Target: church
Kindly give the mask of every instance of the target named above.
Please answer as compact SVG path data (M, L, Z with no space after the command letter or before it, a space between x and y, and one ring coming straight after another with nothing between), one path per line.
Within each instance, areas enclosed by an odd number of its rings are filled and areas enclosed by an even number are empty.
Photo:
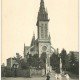
M26 60L26 55L28 54L35 55L33 54L38 54L39 56L39 58L42 54L46 54L46 73L48 73L49 72L51 68L50 63L50 55L54 52L50 49L52 48L51 45L51 39L48 29L48 25L49 21L47 9L46 11L44 4L44 0L41 0L40 5L40 7L38 13L36 27L37 25L37 36L38 36L36 40L35 38L35 34L33 34L32 40L30 46L25 46L25 43L24 46L24 57Z

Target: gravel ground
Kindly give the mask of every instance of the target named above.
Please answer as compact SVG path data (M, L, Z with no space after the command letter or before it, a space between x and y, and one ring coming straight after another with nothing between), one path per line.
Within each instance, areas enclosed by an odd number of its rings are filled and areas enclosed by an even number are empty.
M18 78L10 77L6 78L8 77L2 77L1 80L46 80L46 77L33 77L29 78L17 77ZM56 79L56 73L54 72L52 72L50 76L50 80L80 80L78 79L70 79L72 78L67 79L64 75L64 77L61 78L63 79ZM60 76L60 75L59 74L59 76Z

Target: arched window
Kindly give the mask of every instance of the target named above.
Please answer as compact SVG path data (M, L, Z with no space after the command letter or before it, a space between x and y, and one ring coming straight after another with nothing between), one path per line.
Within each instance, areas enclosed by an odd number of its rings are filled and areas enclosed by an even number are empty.
M44 38L43 31L43 25L41 28L41 38Z

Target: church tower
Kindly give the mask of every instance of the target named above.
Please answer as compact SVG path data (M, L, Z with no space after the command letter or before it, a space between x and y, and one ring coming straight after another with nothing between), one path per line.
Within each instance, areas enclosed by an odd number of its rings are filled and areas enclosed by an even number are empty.
M46 72L47 74L50 70L50 59L51 47L50 36L48 30L48 24L49 22L47 10L45 8L44 4L44 0L41 0L40 5L40 6L37 19L37 25L36 23L37 27L37 29L38 33L37 31L38 39L38 49L39 57L41 57L41 55L45 54L46 55L46 59L45 57L46 61L45 63L46 67Z
M48 22L49 22L47 10L45 10L44 2L45 1L41 0L40 5L40 6L37 19L38 32L38 39L44 39L42 40L47 39L48 39Z

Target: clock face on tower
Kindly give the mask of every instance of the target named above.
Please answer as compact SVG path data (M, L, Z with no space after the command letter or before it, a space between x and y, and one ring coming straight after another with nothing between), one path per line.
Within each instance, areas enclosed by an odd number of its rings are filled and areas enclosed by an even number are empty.
M43 51L46 51L47 49L46 45L45 47L44 45L42 48Z

